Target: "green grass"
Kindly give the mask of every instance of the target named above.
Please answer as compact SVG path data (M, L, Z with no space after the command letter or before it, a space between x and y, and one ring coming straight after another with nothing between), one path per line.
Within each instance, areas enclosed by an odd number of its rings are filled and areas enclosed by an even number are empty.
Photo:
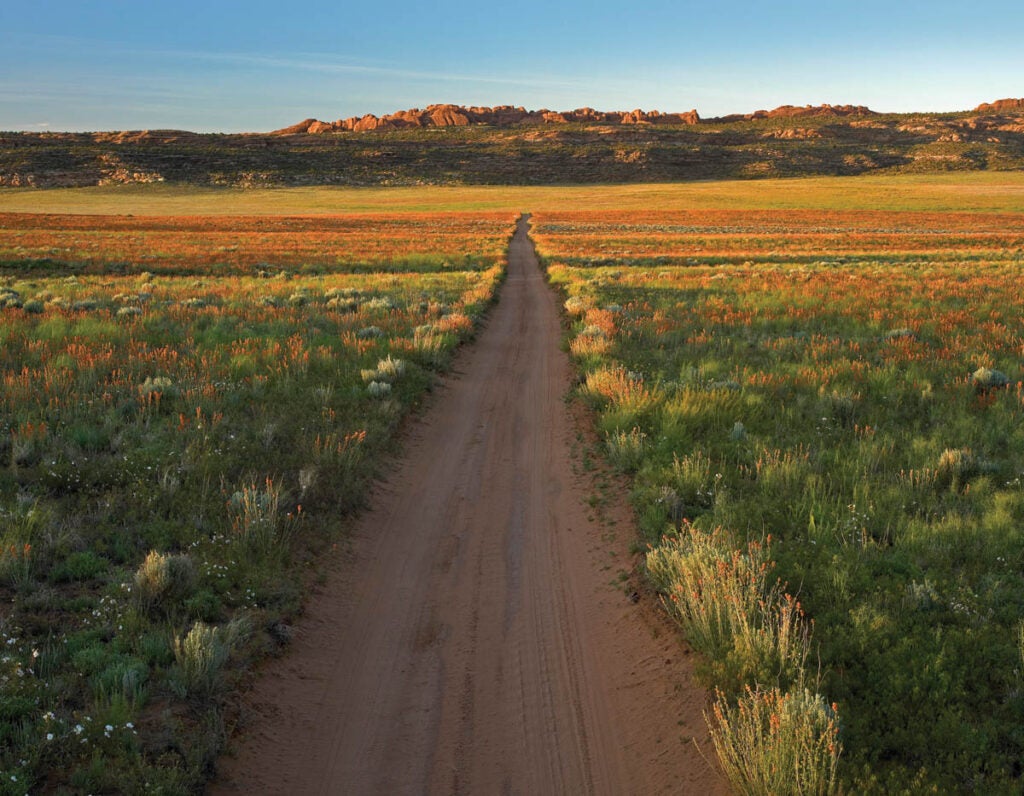
M694 646L707 655L701 670L721 690L719 739L749 738L726 749L743 792L775 792L748 771L803 748L827 769L832 763L815 731L776 749L760 696L811 693L794 701L818 716L794 717L794 728L817 726L832 715L819 707L837 702L843 752L837 768L838 787L852 793L1020 793L1022 781L1024 694L1019 641L1024 612L1024 438L1020 250L994 243L967 259L962 245L892 262L821 249L813 262L787 262L787 233L745 263L709 264L697 251L693 263L604 257L597 244L574 242L571 218L548 223L539 214L537 236L551 279L565 290L573 318L571 349L585 375L580 391L595 407L613 459L635 470L634 495L652 578ZM989 181L863 179L864 193L835 196L828 179L777 184L780 204L789 185L801 189L801 201L859 208L871 191L890 189L890 202L900 209L935 208L962 189L966 204L1017 195ZM626 228L629 214L617 210L606 222L614 248L638 245L656 229ZM920 224L922 245L946 226L941 218L905 219L908 236ZM756 208L764 201L757 184L721 186ZM810 652L777 642L809 635ZM579 217L583 232L603 223L598 213ZM782 616L787 591L797 602L794 618ZM595 348L593 325L602 324L606 340ZM1008 219L1007 240L1020 220ZM843 226L841 213L828 226Z
M736 564L718 582L726 601L682 605L679 620L706 628L709 676L725 689L723 740L761 729L732 722L749 685L765 705L807 686L809 713L793 715L794 747L758 751L764 761L803 747L831 765L819 744L833 729L821 698L837 702L844 751L837 774L850 792L1015 792L1024 742L1020 631L1024 610L1024 518L1020 343L1020 252L1012 249L841 258L826 250L791 259L782 244L742 263L607 257L609 267L585 267L585 257L548 260L550 275L579 297L571 348L587 375L584 388L617 467L634 474L641 531L667 562L667 580L713 583L719 560ZM454 306L470 295L469 317L483 309L482 269L433 273L416 257L381 274L283 272L269 278L219 275L215 264L190 275L55 274L52 262L1 268L4 291L0 449L0 589L9 607L0 619L7 680L0 704L0 768L23 783L39 783L51 771L71 793L149 785L173 793L197 789L223 740L223 698L242 667L286 638L310 555L338 532L330 517L353 506L388 436L473 324ZM621 220L627 211L713 209L1024 213L1024 174L1001 173L558 188L307 188L247 190L155 186L0 192L0 212L240 215L534 211L543 233L543 214L571 208ZM970 379L983 368L1008 374L1011 386L993 390ZM772 577L743 569L757 555ZM648 233L627 228L615 246Z
M404 415L417 405L487 306L503 273L503 257L476 249L465 267L422 272L432 253L389 261L386 271L356 274L340 265L318 275L280 271L224 276L214 263L186 276L148 273L125 275L116 267L70 276L49 266L30 273L0 265L2 295L25 297L0 308L0 702L0 793L198 792L224 744L225 708L246 667L285 644L309 583L357 508ZM484 243L498 252L509 231L497 225ZM386 394L375 394L372 383L386 385Z

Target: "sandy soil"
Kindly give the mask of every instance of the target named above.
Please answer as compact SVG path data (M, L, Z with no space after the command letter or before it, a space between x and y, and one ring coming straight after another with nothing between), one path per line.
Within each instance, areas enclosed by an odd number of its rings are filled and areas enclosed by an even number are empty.
M613 581L628 568L629 513L621 504L611 509L615 526L598 524L585 502L594 492L590 477L573 469L575 426L564 401L571 377L567 357L559 348L559 314L522 222L511 245L508 280L486 326L435 395L422 421L416 423L405 453L356 527L351 558L311 602L288 655L267 665L248 701L251 720L222 763L211 793L350 794L586 794L725 793L725 787L690 738L707 736L701 712L707 695L692 684L689 660L647 597L635 604Z

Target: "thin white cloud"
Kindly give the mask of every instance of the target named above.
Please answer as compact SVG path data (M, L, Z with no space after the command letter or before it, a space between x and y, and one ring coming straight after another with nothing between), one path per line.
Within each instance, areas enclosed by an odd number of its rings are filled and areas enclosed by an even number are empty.
M310 53L275 54L269 55L239 52L223 52L183 49L142 49L117 42L58 35L35 34L13 39L0 34L0 41L9 47L31 49L58 49L65 53L75 49L88 53L103 52L106 57L117 54L140 59L190 60L196 62L216 63L263 68L284 69L338 75L364 75L426 81L471 83L528 87L585 88L591 85L590 81L545 75L509 76L411 69L396 65L372 64L348 60L339 60L336 54Z
M399 78L413 80L472 83L534 87L580 88L587 84L582 81L538 75L508 77L504 76L415 70L393 66L385 66L339 61L330 56L308 53L287 56L281 55L259 55L240 53L164 50L154 54L176 58L189 58L193 60L278 69L289 69L339 75L354 74Z

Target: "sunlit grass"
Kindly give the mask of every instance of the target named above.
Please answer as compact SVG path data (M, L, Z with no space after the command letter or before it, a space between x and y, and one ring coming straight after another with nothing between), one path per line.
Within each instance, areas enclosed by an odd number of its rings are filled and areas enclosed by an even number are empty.
M694 183L541 187L499 186L352 188L315 187L305 188L251 189L205 188L155 185L36 190L0 189L0 212L103 213L147 215L299 214L518 211L552 212L571 206L580 210L764 209L902 210L1012 212L1024 211L1024 176L1016 172L975 172L971 173L779 179L752 182L714 181Z
M711 729L719 739L744 738L721 748L726 767L748 766L746 792L791 792L768 775L776 752L819 749L813 735L769 750L760 708L808 688L804 728L815 726L816 706L838 704L843 755L809 753L818 769L812 792L838 785L849 792L1014 792L1019 790L1024 708L1018 636L1024 613L1024 581L1018 564L1024 556L1024 392L1021 264L1020 182L989 174L976 181L951 178L808 180L725 186L714 203L629 209L564 208L535 214L535 236L551 280L563 289L572 327L569 348L583 372L579 391L597 410L612 460L625 459L636 474L634 496L654 582L695 647L707 655L701 671L726 695ZM753 578L751 548L770 535L773 543L759 552L772 577Z
M332 220L343 245L308 219L268 219L285 244L279 250L263 246L261 236L222 252L223 224L193 217L148 219L139 228L129 219L89 218L64 230L62 219L21 217L0 231L9 240L31 232L38 247L0 266L0 589L5 609L0 612L0 767L24 792L50 786L84 792L197 792L224 742L224 706L246 665L287 641L312 570L358 505L399 423L474 329L501 282L512 217L416 216L404 223L391 217ZM60 263L49 259L47 236L61 236ZM253 232L261 223L232 215L229 225ZM314 252L324 266L310 269L302 252ZM164 254L164 268L143 256Z

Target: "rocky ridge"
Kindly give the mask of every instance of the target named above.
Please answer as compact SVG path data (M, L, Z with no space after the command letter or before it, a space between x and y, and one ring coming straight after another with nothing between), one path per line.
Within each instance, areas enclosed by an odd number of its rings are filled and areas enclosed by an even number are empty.
M298 124L270 133L274 135L314 134L329 132L358 132L430 127L459 127L481 124L502 127L578 122L589 123L641 124L665 124L688 125L696 124L701 120L695 109L685 113L662 113L658 111L603 112L590 108L582 108L571 111L528 110L520 106L470 107L447 104L435 104L422 109L415 108L381 116L372 114L326 122L309 117Z
M866 117L878 114L864 106L842 105L796 106L786 105L770 110L759 110L749 114L738 114L702 120L696 109L685 112L666 113L657 110L601 111L586 107L568 111L528 110L520 106L470 107L447 104L435 104L422 109L415 108L381 116L370 114L327 122L312 118L271 133L277 135L316 134L334 132L358 132L430 127L458 127L480 124L501 127L566 123L617 124L697 125L703 121L717 123L799 117Z
M860 105L789 106L718 118L702 118L696 113L662 113L655 111L606 112L585 108L562 112L508 106L484 107L433 105L378 117L371 115L327 123L311 118L274 133L205 134L176 130L20 133L0 131L0 187L69 187L151 182L240 187L318 185L536 184L640 182L943 171L1024 170L1024 99L1003 99L957 113L880 114ZM438 128L448 128L445 135L432 134Z

